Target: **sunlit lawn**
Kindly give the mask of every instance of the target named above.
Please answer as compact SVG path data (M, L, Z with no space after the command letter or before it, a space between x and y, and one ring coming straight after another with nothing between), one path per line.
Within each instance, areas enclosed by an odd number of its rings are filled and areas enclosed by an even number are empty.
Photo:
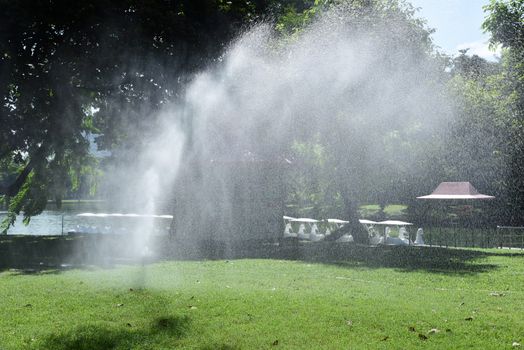
M393 204L391 205L387 205L384 209L384 213L389 217L397 217L402 216L403 212L407 207L406 205L398 204ZM360 211L362 216L366 216L375 215L380 211L380 206L377 204L371 204L367 205L360 206Z
M16 271L0 272L0 349L328 349L408 349L421 348L444 349L511 349L514 342L524 342L524 255L510 256L508 251L490 250L488 256L469 262L459 271L443 268L437 270L389 268L369 265L364 262L326 263L274 260L190 261L157 263L143 268L139 266L26 274Z

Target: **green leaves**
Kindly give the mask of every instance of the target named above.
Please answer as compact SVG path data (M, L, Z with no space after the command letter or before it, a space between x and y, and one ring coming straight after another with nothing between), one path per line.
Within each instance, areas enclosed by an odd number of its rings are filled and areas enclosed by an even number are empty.
M2 233L6 233L8 229L16 221L16 217L24 209L24 218L23 220L24 224L28 224L32 215L39 214L45 207L47 201L47 197L45 194L45 187L38 177L33 171L32 171L26 179L24 183L16 195L9 199L8 212L6 217L1 224Z
M136 136L128 131L135 129L146 134L156 111L181 94L181 87L193 72L207 65L222 53L224 47L246 23L251 23L269 6L269 2L213 0L168 2L161 0L108 2L104 0L89 0L78 6L70 6L62 1L41 3L28 0L16 1L2 1L0 16L0 96L4 102L0 107L0 162L8 161L20 166L32 161L37 166L21 188L10 186L16 179L16 171L0 172L0 194L11 188L15 190L11 195L6 228L14 221L16 214L23 212L27 219L44 209L47 196L57 201L77 191L86 196L95 194L100 175L99 162L90 155L90 149L95 138L98 150L110 150L114 147L131 148L140 146Z
M503 131L500 142L501 146L497 151L497 155L506 161L506 173L502 181L497 181L501 186L502 200L507 208L506 220L522 226L524 215L524 194L521 190L524 186L524 179L521 175L524 171L524 157L521 152L524 147L522 135L524 128L524 0L491 0L490 4L484 7L487 16L483 25L483 29L491 34L490 42L492 46L502 45L502 71L497 77L499 85L493 86L491 96L500 100L497 104L497 127Z
M524 1L520 0L492 0L488 5L484 6L484 11L488 13L488 15L482 26L485 32L489 32L491 36L490 42L492 46L496 46L497 44L501 44L506 47L512 47L516 49L524 44Z

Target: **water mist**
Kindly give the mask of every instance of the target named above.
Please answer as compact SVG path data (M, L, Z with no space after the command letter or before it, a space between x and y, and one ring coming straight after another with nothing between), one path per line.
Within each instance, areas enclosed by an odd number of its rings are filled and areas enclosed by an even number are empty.
M197 74L187 87L183 98L162 111L160 127L153 138L144 141L144 146L134 162L125 167L125 173L133 173L133 179L126 185L128 198L141 198L143 213L156 213L156 204L161 200L173 200L172 187L180 170L192 168L199 176L189 176L184 184L185 192L191 195L192 204L181 219L188 222L179 226L178 238L186 240L204 239L220 225L229 225L235 212L236 191L243 192L230 183L239 161L278 162L285 160L294 141L319 140L325 144L335 162L341 190L356 195L381 171L381 162L385 160L384 135L396 133L399 145L408 138L421 149L407 151L401 147L393 156L402 166L416 171L418 155L432 139L441 135L441 131L452 113L446 105L443 83L439 80L440 72L416 40L399 40L412 34L406 26L393 20L376 22L372 28L356 26L354 13L347 9L336 9L324 15L299 34L286 41L275 35L271 25L261 24L247 31L231 44L217 64ZM131 244L134 251L154 251L148 245L152 222L145 222L136 229L139 233ZM221 222L203 232L202 227L193 223L218 216ZM220 173L212 163L217 161L230 166L225 173ZM257 182L260 176L239 180L246 182ZM253 218L253 226L265 224ZM282 232L267 232L270 238ZM209 201L213 195L218 200Z

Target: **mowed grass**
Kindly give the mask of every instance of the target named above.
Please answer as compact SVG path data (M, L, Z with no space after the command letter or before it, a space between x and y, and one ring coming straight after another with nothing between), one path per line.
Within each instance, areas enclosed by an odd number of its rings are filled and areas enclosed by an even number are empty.
M407 209L407 205L397 204L388 205L384 208L384 212L388 218L393 217L400 217L405 213L403 212ZM377 204L369 204L360 206L360 214L366 217L378 214L380 210L380 206Z
M0 349L311 349L510 349L524 340L524 255L491 249L486 256L469 262L459 271L451 269L412 268L408 269L379 267L356 261L321 263L317 262L272 260L192 261L161 262L144 267L138 266L43 272L29 274L18 271L0 272Z

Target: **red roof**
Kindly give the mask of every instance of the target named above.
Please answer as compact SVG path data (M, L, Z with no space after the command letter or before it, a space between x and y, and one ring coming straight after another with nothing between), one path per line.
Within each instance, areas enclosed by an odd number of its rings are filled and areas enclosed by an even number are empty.
M496 197L492 196L481 194L472 186L470 182L442 182L430 195L420 196L416 198L421 199L492 199Z

